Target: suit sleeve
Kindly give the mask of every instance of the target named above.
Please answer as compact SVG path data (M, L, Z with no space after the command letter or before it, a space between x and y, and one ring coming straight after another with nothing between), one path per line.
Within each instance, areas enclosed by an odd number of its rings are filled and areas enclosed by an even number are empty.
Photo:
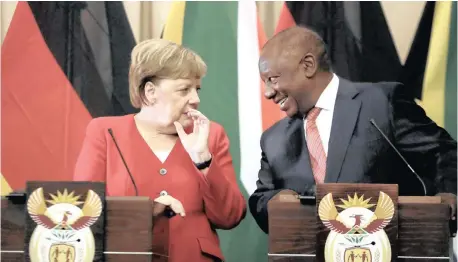
M268 234L268 212L267 205L270 199L271 199L278 193L283 189L276 189L273 179L273 175L267 159L264 152L263 142L263 138L261 138L261 148L262 152L261 157L261 166L258 175L257 188L254 193L250 196L249 201L249 207L251 213L258 225L264 232Z
M422 177L434 182L436 193L457 193L457 142L451 137L447 131L440 127L426 115L425 111L404 93L405 87L400 85L395 88L391 98L392 122L394 129L395 139L397 146L408 161L412 164Z
M99 125L98 119L91 120L86 129L86 133L80 153L77 160L74 172L73 181L82 181L105 182L106 172L106 141L102 129Z
M213 158L207 174L202 185L204 205L205 205L205 212L209 220L216 228L227 229L233 228L239 224L246 214L246 202L244 197L238 186L231 156L229 150L229 140L222 127L215 125L217 128L215 145L211 151Z

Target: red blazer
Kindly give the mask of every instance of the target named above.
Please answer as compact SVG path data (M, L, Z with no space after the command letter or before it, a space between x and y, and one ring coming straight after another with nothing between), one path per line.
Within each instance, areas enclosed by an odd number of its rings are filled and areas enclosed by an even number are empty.
M179 139L164 163L159 160L142 138L136 127L133 114L119 117L102 117L93 119L88 125L84 142L75 168L74 181L106 181L106 196L130 196L135 195L135 190L120 156L112 139L107 130L111 128L136 183L139 195L156 199L163 190L182 202L186 213L186 217L176 216L170 219L170 231L169 261L175 262L188 261L197 262L214 261L214 257L224 260L219 244L219 240L214 228L231 229L238 225L245 216L246 212L246 202L237 184L231 156L229 152L229 140L223 128L219 124L212 122L210 127L209 146L213 159L206 177L196 169Z

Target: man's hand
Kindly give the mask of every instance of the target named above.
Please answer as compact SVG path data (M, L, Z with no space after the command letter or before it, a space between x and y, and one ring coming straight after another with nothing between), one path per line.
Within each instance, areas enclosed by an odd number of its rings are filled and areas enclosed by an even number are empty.
M450 206L451 210L451 215L450 219L452 220L456 220L457 210L457 197L455 194L447 193L440 193L436 195L441 197L442 204L443 203L447 204Z
M185 215L184 207L180 201L174 198L169 195L164 195L166 196L161 196L155 199L154 201L153 212L153 216L157 216L163 213L164 212L166 207L170 207L173 212L180 215L180 216L184 217Z

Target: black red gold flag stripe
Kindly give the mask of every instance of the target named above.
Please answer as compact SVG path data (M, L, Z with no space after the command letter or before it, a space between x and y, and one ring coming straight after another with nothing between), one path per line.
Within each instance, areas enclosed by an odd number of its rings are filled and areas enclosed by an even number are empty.
M18 2L17 6L2 47L1 125L2 125L1 172L7 183L14 189L24 188L26 180L67 180L71 178L75 162L85 133L85 128L92 117L118 115L135 112L129 101L127 76L131 50L135 42L122 2Z

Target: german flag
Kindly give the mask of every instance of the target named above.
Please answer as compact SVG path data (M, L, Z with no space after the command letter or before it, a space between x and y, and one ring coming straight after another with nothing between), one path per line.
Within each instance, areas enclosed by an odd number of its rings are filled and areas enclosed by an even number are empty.
M115 115L121 115L134 112L129 101L127 76L131 50L135 42L122 2L18 2L13 18L2 46L1 99L1 151L2 195L6 195L11 188L15 190L24 188L26 180L67 180L71 179L77 156L84 137L86 126L92 117Z

